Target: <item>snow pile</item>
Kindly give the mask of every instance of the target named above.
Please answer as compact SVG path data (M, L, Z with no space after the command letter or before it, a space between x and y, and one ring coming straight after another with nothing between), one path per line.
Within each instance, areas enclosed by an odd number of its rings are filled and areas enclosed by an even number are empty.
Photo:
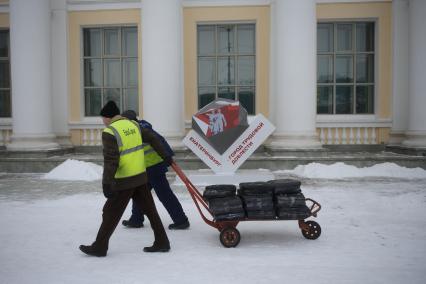
M90 162L79 161L77 160L69 159L64 162L46 174L41 177L42 179L61 180L86 181L91 181L98 180L102 178L103 167Z
M426 178L426 170L419 168L410 168L402 167L394 163L382 163L369 167L359 168L340 162L328 165L317 163L311 163L307 165L299 165L293 170L287 170L276 172L277 173L285 173L308 178L332 179L347 178L374 177L406 178L411 179L421 179Z

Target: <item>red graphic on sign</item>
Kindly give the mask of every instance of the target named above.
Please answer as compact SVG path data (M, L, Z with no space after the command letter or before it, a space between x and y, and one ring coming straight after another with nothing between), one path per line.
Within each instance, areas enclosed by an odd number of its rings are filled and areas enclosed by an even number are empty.
M197 122L206 137L210 137L223 132L226 130L233 128L239 125L240 121L239 119L240 105L227 105L222 107L209 110L205 112L196 114L195 117L198 121Z

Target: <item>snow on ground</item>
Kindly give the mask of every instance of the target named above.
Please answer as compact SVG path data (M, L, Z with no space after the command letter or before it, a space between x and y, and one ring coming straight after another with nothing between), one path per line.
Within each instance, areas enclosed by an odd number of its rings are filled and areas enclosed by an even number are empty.
M317 163L311 163L307 165L298 165L295 169L278 171L276 173L296 175L297 176L309 178L334 179L368 177L379 177L402 178L406 178L410 179L417 178L422 178L426 179L426 170L419 168L408 168L402 167L394 163L383 163L374 165L370 167L359 168L339 162L329 165Z
M42 179L59 180L74 180L89 181L98 180L102 178L103 167L93 163L89 162L80 161L71 159L67 159L67 160L58 166L53 169L48 173L42 176Z
M80 244L90 244L94 239L101 221L101 211L104 201L99 182L75 182L42 180L36 175L0 175L0 283L328 283L426 283L425 263L426 259L426 198L425 179L407 180L385 178L373 180L337 180L304 179L302 189L305 195L320 202L323 208L315 220L322 226L322 234L318 240L307 240L303 238L296 221L242 222L238 226L242 238L238 247L229 249L222 247L219 241L219 232L202 221L190 197L182 187L174 188L191 222L190 230L183 231L167 231L173 248L169 253L149 254L142 252L143 247L152 243L153 235L149 226L141 229L127 229L119 224L110 242L110 247L106 259L86 256L77 249ZM164 224L168 225L171 221L164 208L155 197ZM128 208L123 218L127 218L131 212Z

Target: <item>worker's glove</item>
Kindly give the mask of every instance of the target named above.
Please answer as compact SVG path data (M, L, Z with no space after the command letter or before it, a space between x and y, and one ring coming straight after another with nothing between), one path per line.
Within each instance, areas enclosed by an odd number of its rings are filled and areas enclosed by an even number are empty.
M167 156L163 159L164 161L164 162L167 167L171 166L171 165L173 162L173 160L171 156Z
M111 190L111 185L109 184L102 184L103 192L103 193L106 199L107 198L111 198L115 195Z

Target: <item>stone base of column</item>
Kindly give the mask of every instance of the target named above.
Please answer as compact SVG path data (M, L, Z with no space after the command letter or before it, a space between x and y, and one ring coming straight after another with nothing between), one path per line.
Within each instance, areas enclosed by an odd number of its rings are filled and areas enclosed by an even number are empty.
M275 134L271 136L269 140L264 145L269 149L273 151L290 150L300 149L301 150L321 150L322 146L316 133L310 134Z
M404 135L406 135L406 139L402 141L401 145L407 147L412 148L426 148L426 132L424 131L409 131Z
M7 145L7 150L14 151L44 151L51 150L60 149L60 145L55 141L55 135L33 135L29 136L29 135L24 136L12 135L11 139L11 143Z
M186 150L186 146L183 143L184 136L180 134L164 134L163 136L171 147L172 147L173 150L179 151Z
M403 141L407 138L404 131L391 131L390 133L388 145L401 145Z
M71 135L68 133L64 134L60 134L56 133L56 142L62 147L68 147L73 146L71 140Z

